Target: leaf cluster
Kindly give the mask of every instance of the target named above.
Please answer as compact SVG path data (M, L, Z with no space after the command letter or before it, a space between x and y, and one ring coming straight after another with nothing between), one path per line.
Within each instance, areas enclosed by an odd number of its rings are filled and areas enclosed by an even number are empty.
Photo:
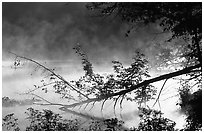
M4 127L9 131L19 131L20 129L18 125L18 119L14 117L14 113L12 113L7 115L1 120L3 120L2 123L3 128Z
M202 124L202 90L200 89L196 91L193 93L190 92L190 86L188 85L184 85L182 91L181 89L179 94L180 96L180 101L179 106L180 104L181 109L186 115L186 125L184 129L182 130L190 131L201 130Z
M103 76L99 74L95 74L93 70L91 70L92 73L86 74L76 81L72 81L75 85L82 92L86 95L89 96L100 98L108 96L111 94L118 92L122 90L125 90L133 86L138 84L143 81L147 78L151 77L150 76L148 72L148 62L144 55L139 52L136 51L132 62L129 67L124 67L122 63L118 61L113 61L112 60L114 73L112 74L108 74L107 76ZM156 90L154 86L150 85L146 85L139 88L132 92L133 95L134 93L134 97L131 97L124 94L123 99L125 96L127 100L136 101L140 103L152 99L155 94L156 94ZM87 62L87 66L91 63L88 61L81 64L86 64ZM88 68L85 72L89 72ZM117 98L112 98L111 96L112 99L117 100ZM80 49L77 50L80 51ZM81 56L81 54L78 55ZM84 58L84 56L81 57Z
M119 128L123 126L122 125L124 124L124 122L119 120L116 118L109 118L111 119L106 119L102 121L92 121L88 128L89 131L115 131L122 130Z
M164 33L168 32L172 33L171 37L165 41L172 42L173 39L179 38L183 39L187 42L187 46L182 44L186 51L184 51L182 55L183 55L187 58L192 58L194 63L195 59L197 61L202 62L201 44L202 34L202 3L200 2L156 2L114 2L116 3L108 2L96 2L92 3L87 3L87 9L95 11L95 13L104 16L115 16L128 23L134 27L130 28L132 29L127 31L126 36L128 36L131 30L139 27L145 27L145 26L153 23L157 24L162 28L162 32Z
M28 108L26 114L28 115L27 119L30 121L30 125L27 127L26 128L27 131L71 131L69 130L73 131L78 130L79 123L77 119L73 120L65 120L61 118L63 117L58 114L53 113L51 110L44 109L43 111L36 110L32 108Z
M160 111L150 109L146 108L139 108L139 109L141 112L139 116L140 118L140 122L137 128L133 128L132 130L141 131L173 131L175 130L174 127L176 124L175 122L167 118L162 117L162 114L164 114Z
M114 3L110 2L95 2L93 3L89 3L88 2L87 7L89 10L93 10L100 14L104 16L112 15L116 15L118 16L123 20L132 23L142 23L146 25L150 23L154 23L159 22L160 26L164 27L164 31L170 31L174 32L174 37L178 36L182 36L186 34L194 35L195 31L195 30L199 30L196 32L201 33L202 25L202 3L200 2L170 2L172 3L166 2L118 2Z

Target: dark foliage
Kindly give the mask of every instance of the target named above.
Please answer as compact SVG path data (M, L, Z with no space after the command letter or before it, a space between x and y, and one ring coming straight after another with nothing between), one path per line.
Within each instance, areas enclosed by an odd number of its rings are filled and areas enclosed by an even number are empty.
M92 121L88 128L89 131L118 131L123 129L121 128L124 122L119 120L116 118L109 118L111 119L106 119L102 121Z
M120 2L118 3L93 3L87 4L87 8L91 10L96 10L100 14L105 15L103 16L110 15L118 15L122 20L133 23L137 23L139 22L144 24L155 23L159 20L160 25L164 27L164 30L169 30L173 31L175 35L173 36L181 36L185 34L189 34L194 35L195 32L201 33L202 27L202 3L196 2L189 3L187 2L175 2L171 3L165 2L150 2L152 3L144 2L136 2L132 3L128 2Z
M12 113L7 115L2 119L3 121L2 122L2 126L6 128L6 130L11 131L19 131L20 129L18 125L18 119L14 117L14 113Z
M63 119L61 115L57 114L56 114L50 110L43 109L45 110L42 111L36 110L32 108L28 108L26 112L24 112L28 115L27 119L30 121L30 125L26 127L26 131L75 131L79 130L98 131L111 131L122 130L122 126L124 122L119 120L116 118L105 119L100 121L101 120L92 120L91 123L89 123L88 127L82 128L79 120L77 119L71 120ZM3 125L1 125L7 129L5 130L15 131L19 131L20 129L18 125L18 119L14 117L14 113L13 113L6 115L3 119Z
M80 127L81 125L79 120L77 119L71 120L63 119L61 115L57 114L56 114L50 110L45 110L45 109L42 111L36 110L32 108L28 108L26 114L28 115L27 119L30 121L30 125L26 127L26 131L75 131L79 130L92 131L119 131L123 130L152 131L162 131L166 130L168 131L172 131L174 130L175 122L172 121L166 118L162 117L162 113L159 111L143 108L139 108L141 112L140 115L141 120L138 127L136 128L132 128L128 129L123 127L124 122L115 118L106 119L102 120L92 120L88 125L88 127ZM14 117L14 113L10 114L9 114L3 118L3 128L4 126L7 130L14 131L19 131L20 129L18 125L18 119Z
M141 112L139 116L140 118L140 122L138 127L136 128L132 128L132 130L141 131L173 131L175 130L174 127L176 124L175 122L167 118L162 117L162 114L164 114L160 111L144 108L139 108L139 109Z
M27 127L26 128L27 131L73 131L78 130L79 123L77 119L73 120L65 120L61 118L63 117L58 114L53 113L51 110L46 110L45 108L42 112L38 110L36 110L32 108L28 108L26 114L28 115L27 119L31 122L29 126Z
M137 51L136 51L132 62L129 67L124 67L122 63L118 61L112 61L113 65L114 73L106 76L103 76L99 74L94 73L91 63L88 60L83 52L78 52L81 51L81 47L77 46L76 51L79 55L82 58L83 62L82 61L83 66L90 66L88 67L84 67L85 72L85 76L83 76L77 81L71 81L76 84L74 85L82 92L87 96L94 96L94 95L98 98L105 97L115 93L119 91L128 89L132 86L136 85L143 81L147 78L150 77L148 70L148 62L144 55ZM123 98L125 98L128 100L137 102L140 104L154 98L153 96L156 94L156 88L153 86L149 84L141 87L131 92L135 94L135 98L128 95L123 95ZM112 99L117 100L117 98L111 97L109 98Z
M190 131L201 130L202 124L202 90L200 89L192 94L188 88L181 90L180 91L180 105L183 112L187 115L186 122L187 122L185 127L184 130Z
M170 31L172 32L172 37L167 41L170 41L175 38L181 38L188 42L191 41L188 45L184 46L188 48L188 49L184 55L194 59L195 58L200 64L202 61L202 51L201 47L202 29L202 2L174 2L170 3L166 2L154 2L150 3L146 2L136 2L132 3L128 2L119 2L117 3L91 3L87 4L87 8L95 11L98 15L107 16L112 16L114 15L120 18L125 22L132 23L137 25L144 26L153 23L157 23L163 28L163 32ZM127 30L126 37L130 32L130 30Z

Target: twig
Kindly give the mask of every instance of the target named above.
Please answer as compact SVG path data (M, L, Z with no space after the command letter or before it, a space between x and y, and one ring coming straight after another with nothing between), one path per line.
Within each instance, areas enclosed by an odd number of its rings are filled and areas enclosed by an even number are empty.
M103 107L104 105L107 100L108 99L105 99L102 104L101 109L101 113L103 109Z
M121 101L120 102L120 107L122 110L122 102L125 96L125 93L122 97Z
M28 90L30 91L24 93L24 94L28 94L37 90L38 89L42 88L46 86L48 86L57 82L51 82L46 84L45 84L41 86L39 86L32 90Z
M120 94L116 99L116 100L114 104L114 113L115 117L116 115L115 109L116 111L116 106L117 102L120 97Z
M33 103L33 104L45 106L64 106L64 104L51 103L46 103L48 104L44 103Z
M44 98L42 98L42 97L37 95L33 93L29 94L32 95L33 95L37 97L50 104L54 104L53 103L49 101Z
M165 101L169 99L174 97L179 96L179 94L175 94L177 95L174 95L162 100L163 101Z
M35 103L33 104L42 105L48 105L61 106L66 106L66 104L53 103L49 101L44 98L43 98L40 96L33 93L29 94L31 95L35 95L34 96L39 98L44 101L48 103L47 104L45 103Z
M158 98L158 104L161 112L161 107L159 99Z
M154 107L154 106L157 102L159 99L161 93L164 87L164 86L168 79L167 78L164 82L164 83L161 89L160 90L160 91L156 100L152 107Z
M91 111L92 110L96 102L97 101L94 101L91 108L88 110Z
M89 104L88 102L84 108L84 111L86 109Z

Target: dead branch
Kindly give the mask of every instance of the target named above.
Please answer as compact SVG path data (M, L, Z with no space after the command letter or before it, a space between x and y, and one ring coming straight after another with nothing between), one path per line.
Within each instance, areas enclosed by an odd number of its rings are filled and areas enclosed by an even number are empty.
M124 93L120 102L120 107L122 110L122 102L125 96L125 95Z
M159 99L162 91L168 79L166 79L163 84L162 88L161 88L157 98L155 102L152 107L154 107L154 105L158 102L159 103ZM160 105L161 104L159 104L159 105Z
M115 103L114 104L114 113L116 117L116 111L115 113L116 107L117 102L120 97L120 94L116 99Z
M94 101L91 108L90 107L89 111L92 110L96 102L97 101Z
M50 85L55 83L57 82L52 82L45 84L41 86L36 87L35 89L29 90L30 91L23 93L26 94L30 94L30 93L35 91L39 89Z
M89 97L85 95L78 90L74 87L60 75L56 74L55 72L44 65L43 65L36 61L32 59L22 56L20 56L14 53L9 51L9 53L10 53L16 56L17 57L27 60L33 63L38 65L39 66L43 68L47 71L54 75L55 76L59 79L61 80L75 91L88 99L89 99Z
M107 100L108 99L105 99L102 104L101 108L101 112L102 112L104 105Z

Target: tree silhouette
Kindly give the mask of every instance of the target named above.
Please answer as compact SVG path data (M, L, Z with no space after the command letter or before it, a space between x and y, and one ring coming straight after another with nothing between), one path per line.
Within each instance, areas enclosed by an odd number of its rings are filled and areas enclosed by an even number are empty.
M19 131L20 129L18 125L18 120L19 119L15 118L14 113L12 113L7 115L3 118L2 119L2 127L4 127L9 131Z
M174 127L176 124L175 122L167 118L162 117L162 112L160 111L149 109L143 108L139 108L139 109L141 112L140 116L139 114L141 120L140 121L139 126L137 128L133 128L132 130L141 131L173 131L175 130Z
M202 40L202 3L196 2L187 3L189 2L172 3L156 3L158 2L150 3L125 3L91 3L87 5L88 10L93 10L99 15L103 17L109 17L113 16L121 18L125 22L130 24L135 24L136 26L131 27L132 29L137 28L137 26L145 26L154 23L158 24L162 29L162 33L169 32L171 33L171 37L165 41L170 42L177 39L181 39L185 41L185 43L181 43L175 47L179 51L173 59L180 58L179 62L183 69L183 70L199 65L194 72L186 72L189 70L174 76L182 75L184 74L190 76L190 78L183 81L181 78L182 86L180 89L181 104L181 108L184 108L186 104L191 107L186 109L188 117L187 118L187 125L186 130L197 130L201 128L202 122L202 103L201 87L202 74L201 70L202 58ZM186 93L186 85L188 85L188 90L194 86L197 85L198 90L192 94ZM164 64L164 59L167 58L167 61L171 61L170 55L165 56L165 50L161 57ZM185 99L189 99L192 95L195 95L198 94L199 98L194 98L190 100L185 101ZM130 34L131 30L127 30L126 37ZM172 76L173 73L169 75L163 75L169 80L168 76ZM185 59L184 63L181 59L183 56ZM192 105L196 100L198 104ZM181 47L182 49L177 48ZM167 65L174 64L172 63Z
M25 113L26 113L27 117L26 119L29 120L29 124L26 128L26 131L75 131L79 130L98 131L102 131L100 130L107 131L115 131L123 129L122 127L123 121L120 121L116 118L107 119L101 120L93 120L86 126L82 127L81 125L85 124L79 121L81 120L75 119L70 119L72 120L67 119L63 119L61 115L59 114L57 114L52 111L47 109L43 109L42 111L34 109L35 108L29 107ZM7 130L12 131L19 131L21 130L18 125L18 117L17 119L14 115L14 113L12 113L7 115L3 118L3 122L2 126L6 128Z
M71 120L62 119L62 118L63 117L58 114L53 113L51 110L47 110L45 109L42 111L36 110L32 108L28 108L26 114L28 115L27 119L30 121L30 125L26 127L26 131L74 131L79 129L79 123L77 119Z

